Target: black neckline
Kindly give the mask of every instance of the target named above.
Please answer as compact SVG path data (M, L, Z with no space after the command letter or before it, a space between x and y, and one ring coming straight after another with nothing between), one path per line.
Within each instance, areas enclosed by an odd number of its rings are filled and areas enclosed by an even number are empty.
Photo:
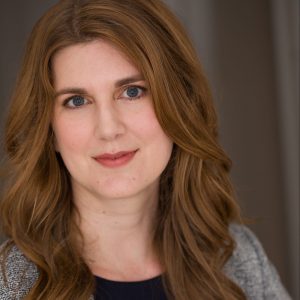
M162 275L155 276L155 277L143 280L133 281L120 281L108 279L95 275L93 276L97 279L96 280L100 281L104 283L110 284L125 285L133 285L146 284L150 284L157 281L161 280Z

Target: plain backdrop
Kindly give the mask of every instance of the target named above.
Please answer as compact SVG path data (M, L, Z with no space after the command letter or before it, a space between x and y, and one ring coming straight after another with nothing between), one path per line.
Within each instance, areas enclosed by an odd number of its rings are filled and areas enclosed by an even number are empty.
M204 68L211 84L220 119L221 142L233 161L232 177L244 216L252 218L256 221L251 227L260 239L268 255L279 271L281 278L295 300L299 299L299 115L299 2L295 0L251 0L246 1L234 0L219 1L215 0L165 0L182 21L193 40ZM9 99L20 62L26 39L33 25L41 14L56 1L52 0L11 0L1 2L0 9L0 100L1 134Z

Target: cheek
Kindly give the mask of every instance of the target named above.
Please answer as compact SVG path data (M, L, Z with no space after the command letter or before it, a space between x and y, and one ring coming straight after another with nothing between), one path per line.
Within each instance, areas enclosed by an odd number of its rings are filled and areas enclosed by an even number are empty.
M139 136L143 136L147 137L156 135L158 132L162 132L162 129L157 119L153 108L151 104L149 103L144 109L128 118L130 125L131 130L136 132Z
M89 136L90 129L88 125L83 122L76 122L72 120L64 118L56 118L52 123L52 125L55 137L55 143L56 151L61 152L69 151L76 152L81 149L83 145L85 145Z
M159 122L158 121L153 108L149 108L149 109L145 111L134 119L136 121L131 123L131 127L140 138L147 147L149 154L153 155L154 151L163 161L168 159L172 151L173 143L163 130Z

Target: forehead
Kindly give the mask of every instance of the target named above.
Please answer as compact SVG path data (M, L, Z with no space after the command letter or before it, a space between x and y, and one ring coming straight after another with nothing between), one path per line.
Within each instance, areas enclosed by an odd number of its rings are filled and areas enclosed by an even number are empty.
M112 80L121 76L133 76L140 73L134 63L122 52L115 46L107 41L100 40L96 40L91 42L72 45L59 50L54 56L52 60L52 68L54 83L56 84L63 80L65 82L75 83L79 80L81 81L85 79L88 80L92 77L96 77L108 80Z

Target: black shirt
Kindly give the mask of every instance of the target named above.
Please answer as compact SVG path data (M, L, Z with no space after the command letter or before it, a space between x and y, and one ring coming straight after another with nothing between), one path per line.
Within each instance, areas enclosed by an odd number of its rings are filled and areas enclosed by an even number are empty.
M161 276L156 277L147 280L134 282L125 282L113 281L109 280L99 277L95 276L96 280L96 287L95 300L167 300L163 287L162 280Z

